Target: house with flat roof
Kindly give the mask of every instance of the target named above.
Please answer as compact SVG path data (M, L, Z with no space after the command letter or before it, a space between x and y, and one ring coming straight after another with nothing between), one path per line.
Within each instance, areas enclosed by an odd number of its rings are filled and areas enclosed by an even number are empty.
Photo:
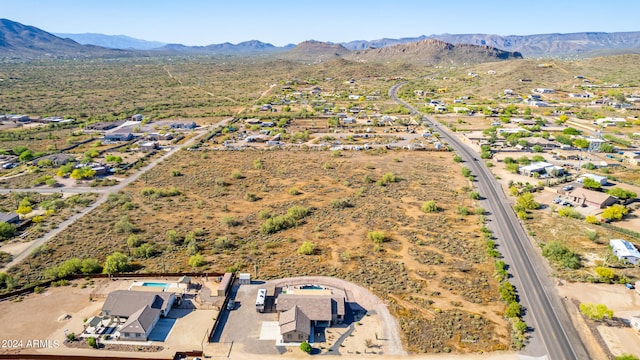
M625 240L621 239L611 239L610 244L612 251L620 260L627 261L632 264L637 265L640 261L640 251L631 243Z
M585 173L580 176L577 181L579 182L583 182L584 178L588 178L600 184L601 185L606 185L608 182L608 178L604 176L597 175L595 174Z
M134 137L135 136L131 133L113 133L111 134L106 134L103 138L104 141L119 142L129 141L133 139Z
M564 168L545 162L536 162L529 165L519 167L519 173L526 176L531 176L537 173L538 175L547 174L557 177L564 175Z

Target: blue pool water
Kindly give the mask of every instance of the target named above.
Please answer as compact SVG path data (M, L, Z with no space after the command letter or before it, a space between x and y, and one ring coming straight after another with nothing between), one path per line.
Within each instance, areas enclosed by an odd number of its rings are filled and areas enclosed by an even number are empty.
M144 282L143 281L142 286L149 287L157 287L166 288L170 285L166 283L156 282Z
M299 289L310 290L324 290L324 288L320 286L316 285L304 285L299 287L301 288Z

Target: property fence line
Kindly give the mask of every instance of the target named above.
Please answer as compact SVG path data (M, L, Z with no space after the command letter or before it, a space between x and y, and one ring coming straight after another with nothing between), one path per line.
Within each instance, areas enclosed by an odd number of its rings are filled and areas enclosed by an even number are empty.
M188 272L179 272L177 273L135 273L105 274L76 274L57 279L52 279L31 284L24 288L2 294L0 294L0 301L6 300L15 297L33 292L36 287L49 287L53 282L61 280L73 280L87 278L95 279L106 278L125 280L131 278L171 277L189 276L192 277L215 276L221 276L225 274L214 272L210 273Z

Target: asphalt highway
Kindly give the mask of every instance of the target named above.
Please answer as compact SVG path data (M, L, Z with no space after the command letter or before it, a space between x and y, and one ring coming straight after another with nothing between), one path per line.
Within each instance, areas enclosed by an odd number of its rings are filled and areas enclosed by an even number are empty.
M552 281L543 263L544 259L536 252L523 227L517 218L499 184L476 152L466 145L447 128L417 111L414 107L396 97L397 90L405 83L399 83L390 88L389 94L392 99L410 109L413 114L421 116L429 122L433 130L440 134L440 139L446 141L464 160L466 165L476 177L475 183L483 199L483 205L489 212L490 227L494 234L507 263L521 303L526 310L525 320L532 329L532 335L538 337L541 349L528 349L527 353L541 353L553 360L589 359L589 355L570 319L561 299L554 294Z

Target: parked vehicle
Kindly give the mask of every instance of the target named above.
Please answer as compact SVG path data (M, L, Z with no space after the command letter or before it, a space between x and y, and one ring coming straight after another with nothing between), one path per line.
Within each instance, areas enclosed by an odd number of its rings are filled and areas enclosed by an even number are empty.
M571 185L567 185L563 187L562 190L565 191L569 191L573 189L573 186Z
M635 289L634 285L630 283L626 283L625 285L628 289L632 290Z
M235 301L232 299L231 298L228 302L227 306L227 310L229 310L230 311L235 309Z

